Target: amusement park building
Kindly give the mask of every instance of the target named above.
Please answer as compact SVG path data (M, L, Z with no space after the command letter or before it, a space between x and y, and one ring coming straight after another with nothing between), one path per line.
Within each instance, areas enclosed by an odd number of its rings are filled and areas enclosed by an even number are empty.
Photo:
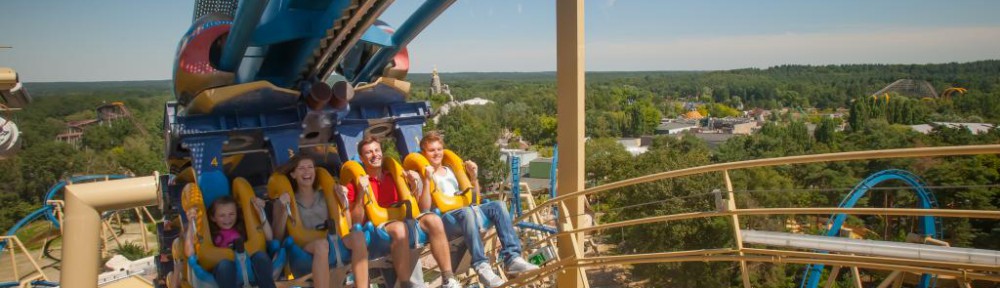
M942 126L952 128L963 128L969 130L973 134L977 135L983 133L987 133L991 130L996 128L996 125L987 123L968 123L946 122L933 122L930 124L926 124L912 125L910 126L914 131L922 133L927 134L934 130L934 126Z

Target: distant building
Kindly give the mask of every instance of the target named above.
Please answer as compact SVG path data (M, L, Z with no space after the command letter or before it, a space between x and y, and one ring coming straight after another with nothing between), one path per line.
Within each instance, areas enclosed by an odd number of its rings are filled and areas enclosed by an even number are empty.
M533 151L520 149L500 149L500 154L499 156L500 160L506 163L509 161L508 157L513 155L519 157L521 165L521 167L528 167L529 163L540 157L537 151Z
M966 123L944 122L932 122L932 124L926 124L912 125L910 126L914 131L925 134L928 134L934 130L934 126L943 126L951 128L963 128L969 130L973 134L977 135L983 133L987 133L991 130L996 128L997 126L993 124L985 123Z
M710 148L716 148L720 145L726 141L731 138L741 136L737 134L711 133L691 133L689 134L678 134L668 135L668 136L677 138L684 137L688 137L692 136L703 140L707 143Z
M681 117L685 118L683 119L696 120L704 118L706 117L704 116L696 110L693 110L686 113Z
M530 161L528 168L528 173L527 177L532 178L537 178L548 179L551 175L550 173L553 159L549 157L540 157Z
M66 126L62 133L61 133L56 136L56 140L67 143L77 146L80 144L85 129L90 126L99 124L99 119L86 119L88 120L71 121L66 123Z
M626 149L631 155L636 156L644 153L648 151L648 143L644 143L647 145L643 145L643 138L621 138L616 141Z
M708 129L715 130L721 133L732 134L737 134L748 135L753 133L759 126L757 120L750 118L713 118L708 121Z
M670 134L677 134L697 128L698 126L697 124L688 122L671 122L660 124L655 130L655 134L659 135Z
M767 117L772 113L768 110L765 110L760 108L756 108L748 111L744 111L744 115L748 118L752 118L759 122L764 123L767 119Z
M113 102L109 104L103 104L95 109L96 115L96 119L90 119L67 122L64 131L56 136L56 140L78 146L81 141L86 129L94 125L106 125L111 126L121 120L129 120L131 114L123 102ZM145 136L145 130L141 130Z
M97 120L101 123L111 123L118 120L123 119L127 116L127 111L124 107L124 103L120 102L114 102L102 105L96 108L97 116Z
M755 131L758 126L757 122L747 122L743 123L733 124L731 129L730 134L740 134L747 135L751 134Z

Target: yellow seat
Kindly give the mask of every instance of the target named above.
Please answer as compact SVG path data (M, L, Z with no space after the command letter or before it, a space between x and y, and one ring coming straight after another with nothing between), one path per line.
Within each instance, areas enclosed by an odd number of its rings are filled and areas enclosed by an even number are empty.
M269 198L275 199L285 193L289 194L291 214L286 223L286 230L297 246L303 247L316 240L327 236L327 230L317 230L310 227L304 227L301 222L292 185L287 176L279 172L275 172L270 176L267 187ZM345 206L340 203L340 198L336 196L334 190L335 180L326 169L320 168L316 168L316 179L321 189L329 211L329 217L335 222L337 235L343 238L350 232L350 226L348 222L348 211Z
M390 183L382 183L382 185L395 185L400 199L403 204L397 207L381 207L376 200L374 192L370 186L365 191L361 191L360 178L367 177L367 173L357 161L349 161L344 164L341 170L340 176L342 184L353 183L356 191L364 194L358 196L364 197L363 201L368 218L374 226L379 226L389 221L401 221L407 219L416 219L420 213L419 208L409 189L403 177L403 167L395 160L388 157L384 158L382 168L391 175L391 179Z
M461 194L450 196L443 193L436 187L436 183L430 180L430 175L426 175L425 167L430 166L429 162L421 153L411 153L407 155L404 161L404 167L408 170L417 171L425 181L429 181L430 185L431 197L434 205L444 213L467 206L475 205L479 205L481 201L481 197L474 190L470 180L466 173L463 161L457 154L450 150L445 149L442 164L448 167L453 171L458 182Z
M189 282L188 283L187 263L184 250L184 237L176 237L172 245L171 253L174 260L174 264L173 268L174 278L167 278L168 283L166 287L175 287L190 288L191 286ZM173 281L177 281L176 285Z
M196 226L196 243L194 243L195 250L199 266L210 272L222 260L233 260L235 255L232 249L225 247L215 247L209 228L207 210L199 187L194 183L188 183L182 193L182 206L185 212L195 206L198 210L198 214ZM233 182L233 190L234 198L242 213L243 221L247 237L244 246L249 256L259 251L265 251L265 237L260 219L251 202L254 196L252 187L244 178L236 178Z

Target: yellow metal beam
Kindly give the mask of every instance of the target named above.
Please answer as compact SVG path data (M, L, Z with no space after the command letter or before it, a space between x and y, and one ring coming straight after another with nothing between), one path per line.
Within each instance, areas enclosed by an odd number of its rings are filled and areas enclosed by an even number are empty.
M529 210L515 220L515 224L559 201L563 201L572 197L578 197L603 192L618 188L660 180L727 170L743 169L747 168L825 162L898 158L932 157L986 154L1000 154L1000 144L976 145L912 148L859 151L794 156L751 160L708 165L663 172L611 183L594 187L581 191L560 195L541 204L537 207Z
M97 280L99 265L98 249L99 235L99 229L94 229L101 226L100 213L105 211L118 210L144 206L155 205L160 191L158 180L158 174L154 172L152 176L79 184L72 184L65 187L65 214L64 223L65 229L64 239L74 239L74 249L63 249L63 267L75 267L71 269L62 269L60 280L64 287L70 288L85 287L97 287Z
M585 83L584 0L556 0L557 62L557 141L561 156L558 161L557 192L564 195L570 195L584 189L584 115ZM574 259L583 257L582 239L585 236L581 233L577 235L564 235L558 238L558 253L561 259ZM565 197L563 202L567 211L560 217L569 217L572 227L581 228L589 225L583 216L585 197ZM565 270L557 276L557 287L589 287L585 271L580 268Z
M607 223L560 233L575 233L588 232L644 224L682 220L725 216L732 215L775 215L808 214L831 214L838 213L854 215L882 215L905 216L923 216L927 215L941 217L989 219L1000 219L1000 211L965 210L949 209L890 208L767 208L763 209L739 209L732 211L720 211L694 212L665 215Z
M723 170L724 181L727 191L727 197L726 210L729 211L737 210L737 208L734 195L732 182L728 170ZM738 253L740 256L744 256L743 250L744 248L743 243L743 239L741 231L739 218L737 214L731 214L731 220L734 231L735 244L737 245ZM742 281L745 288L751 288L751 286L746 261L741 260L739 263Z
M8 244L7 246L10 252L13 272L15 279L16 280L20 279L17 269L16 254L15 249L18 249L22 251L28 259L39 275L43 280L48 281L50 280L44 272L38 263L33 259L28 251L22 242L15 236L0 236L0 242L6 241Z
M566 265L567 269L575 266L588 267L664 263L687 262L710 262L729 261L734 262L743 261L773 263L814 264L834 265L839 266L892 271L901 271L921 274L925 273L943 275L972 280L982 280L996 282L1000 282L1000 274L979 272L960 269L949 269L925 267L886 263L865 263L862 259L848 260L839 260L829 259L823 256L828 254L815 253L810 258L748 255L744 256L735 255L707 255L672 257L651 257L647 254L642 254L618 256L613 257L620 257L614 261L606 261L605 257L596 257L584 259L570 263L559 263ZM544 273L535 277L544 277ZM907 259L897 259L905 261Z

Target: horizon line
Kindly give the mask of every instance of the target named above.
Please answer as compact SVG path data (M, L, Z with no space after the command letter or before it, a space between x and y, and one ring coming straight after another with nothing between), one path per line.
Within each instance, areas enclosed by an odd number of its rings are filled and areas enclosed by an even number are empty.
M1000 59L982 59L971 61L961 62L955 61L931 63L855 63L833 64L784 64L769 66L765 68L757 67L747 67L727 69L685 70L588 70L584 73L625 73L646 72L651 73L674 72L691 72L695 73L718 72L753 69L764 70L780 67L789 66L817 67L838 66L873 65L889 66L894 65L933 65L956 64L966 64L979 62L1000 61ZM27 84L45 84L68 83L101 83L124 82L163 81L172 81L173 79L168 78L166 79L148 79L126 80L108 80L86 81L51 81L23 82ZM556 70L541 70L539 71L454 71L444 72L438 71L438 74L468 74L505 73L510 74L551 73L556 73ZM407 74L431 74L434 72L410 72Z

